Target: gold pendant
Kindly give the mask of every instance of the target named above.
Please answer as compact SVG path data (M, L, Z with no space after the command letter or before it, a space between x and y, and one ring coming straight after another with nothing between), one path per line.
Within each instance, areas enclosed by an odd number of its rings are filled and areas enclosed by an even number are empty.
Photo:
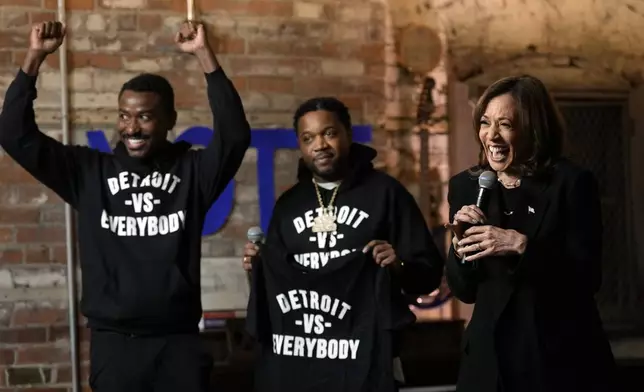
M316 233L319 232L334 232L337 230L337 226L335 222L335 215L329 211L331 209L323 208L321 212L318 216L314 218L314 222L312 227L312 231Z

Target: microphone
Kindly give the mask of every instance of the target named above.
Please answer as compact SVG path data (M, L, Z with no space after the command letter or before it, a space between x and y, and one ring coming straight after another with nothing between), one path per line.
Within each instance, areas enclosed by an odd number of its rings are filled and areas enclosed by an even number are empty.
M481 173L478 179L479 188L476 202L476 206L486 213L487 208L489 201L489 192L493 189L497 182L497 176L495 172L491 171L485 171ZM473 225L466 224L468 225L464 225L462 232L464 232ZM465 264L464 259L460 263Z
M485 171L480 175L478 179L479 189L477 198L476 202L476 206L484 212L486 212L489 196L489 191L493 189L497 182L497 176L495 172L491 171Z
M262 244L264 239L264 235L263 231L260 227L256 226L249 228L247 232L247 240L258 246ZM252 275L250 271L247 272L248 279L250 285L251 277ZM252 261L251 259L251 263L252 265Z
M264 234L262 229L260 227L256 226L248 229L247 234L247 240L255 244L259 244L263 242L264 238Z

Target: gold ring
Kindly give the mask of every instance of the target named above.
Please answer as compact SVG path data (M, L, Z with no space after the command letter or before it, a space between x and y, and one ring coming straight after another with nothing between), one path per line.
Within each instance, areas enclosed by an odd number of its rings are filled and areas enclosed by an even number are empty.
M479 251L483 250L482 249L480 244L477 244L477 250Z

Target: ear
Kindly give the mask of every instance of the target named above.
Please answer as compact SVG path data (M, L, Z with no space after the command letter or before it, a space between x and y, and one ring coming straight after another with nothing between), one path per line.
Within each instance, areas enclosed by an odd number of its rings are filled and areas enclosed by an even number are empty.
M168 115L168 128L169 130L173 129L176 125L177 119L177 113L174 109L171 114Z

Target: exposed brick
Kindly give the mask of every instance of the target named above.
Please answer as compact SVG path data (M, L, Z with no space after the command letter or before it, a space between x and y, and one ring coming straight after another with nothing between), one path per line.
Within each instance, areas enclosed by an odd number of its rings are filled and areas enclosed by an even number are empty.
M246 42L244 39L227 36L219 37L215 38L216 45L216 49L217 53L222 54L242 54L246 52Z
M83 11L92 10L94 7L94 0L66 0L66 9L74 11ZM57 9L57 0L43 0L44 4L44 8L51 9Z
M201 5L200 9L204 12L213 11L235 14L241 14L251 16L255 15L265 17L271 16L282 17L289 17L293 15L293 7L292 3L287 1L265 0L235 1L237 0L218 0L216 1L204 1ZM163 0L152 0L153 4L164 2ZM183 5L185 11L185 2Z
M92 10L94 7L94 0L65 0L65 5L67 9L72 10Z
M67 251L65 246L54 246L51 251L51 262L54 263L63 264L67 262Z
M3 9L0 16L0 20L3 24L3 28L16 28L25 27L29 26L30 22L29 13L24 9Z
M54 342L69 341L69 325L55 325L49 327L49 341ZM78 319L84 319L79 321L78 331L77 329L79 341L84 342L89 342L90 334L90 330L82 326L85 324L84 318L82 316Z
M0 342L7 344L41 343L46 342L47 340L47 330L43 327L38 327L28 328L20 327L18 328L0 328Z
M152 31L160 30L163 26L163 20L161 16L157 14L143 13L139 13L137 16L138 30L151 32Z
M32 346L30 347L24 347L17 349L15 353L16 355L15 364L20 365L47 364L54 364L68 362L70 359L69 347L41 346Z
M334 43L326 42L313 42L305 40L287 41L263 41L250 41L248 44L248 54L259 55L266 55L270 54L274 55L316 57L322 57L331 56L336 53L337 48Z
M11 349L4 348L0 348L0 366L10 365L14 364L15 360L15 350ZM1 387L3 385L1 384L0 384ZM2 369L1 366L0 369Z
M14 242L15 238L15 230L12 228L0 228L0 243L10 243Z
M50 370L39 367L19 367L15 368L7 368L7 386L20 386L37 385L45 383L49 378Z
M104 69L111 69L116 70L121 68L123 64L120 56L111 54L101 53L69 52L68 55L68 66L71 68L77 68L90 67ZM57 52L47 57L46 61L47 65L53 69L59 69L59 60Z
M34 268L34 266L26 266L23 268L12 268L13 283L16 288L46 288L61 287L66 284L66 276L63 268L59 266L54 266Z
M51 263L56 261L52 259L50 247L43 245L36 245L32 247L27 247L24 252L24 259L25 263L32 264L46 264Z
M99 5L105 8L122 9L142 9L146 8L148 4L146 0L99 0ZM167 2L167 0L161 0Z
M8 208L0 206L0 224L5 224L9 223L18 224L31 224L38 223L40 216L40 211L35 208L24 208L26 207L18 208L14 207Z
M293 82L292 78L275 76L273 77L256 76L252 77L247 77L247 86L249 90L254 90L263 92L268 93L293 93Z
M310 2L295 2L293 6L293 12L294 16L299 18L314 19L319 19L326 16L325 11L325 4Z
M15 306L11 323L13 327L16 327L32 325L49 325L67 322L67 310L56 307L52 307L44 304L26 304L28 305Z
M39 7L43 4L41 0L0 0L0 6L18 6L35 7Z
M56 12L52 11L41 11L39 12L31 12L29 13L30 19L30 23L33 24L50 21L55 20L56 20Z
M0 54L0 67L8 67L13 65L13 52L9 51L1 51Z
M15 264L20 264L23 260L23 250L19 248L0 248L0 265Z
M41 226L37 227L21 227L17 229L16 241L20 243L52 243L65 241L65 229L62 227L52 227Z

